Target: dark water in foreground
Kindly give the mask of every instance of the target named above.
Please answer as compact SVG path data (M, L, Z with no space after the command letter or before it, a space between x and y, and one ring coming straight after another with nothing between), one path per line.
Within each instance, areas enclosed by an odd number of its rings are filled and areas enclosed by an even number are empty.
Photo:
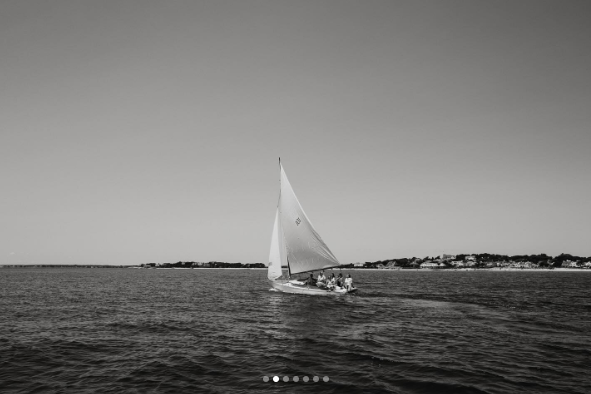
M355 282L362 289L356 297L324 298L270 292L264 270L179 270L73 269L0 269L0 392L45 393L196 392L290 392L505 393L591 393L591 272L521 272L353 271ZM263 376L290 376L289 383L263 382ZM304 376L321 378L319 383L301 381ZM297 375L299 382L290 381Z

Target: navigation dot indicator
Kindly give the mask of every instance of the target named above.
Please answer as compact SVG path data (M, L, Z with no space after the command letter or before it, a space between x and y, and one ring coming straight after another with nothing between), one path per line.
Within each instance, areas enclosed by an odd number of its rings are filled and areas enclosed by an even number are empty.
M276 376L271 377L267 376L263 376L263 380L264 382L268 382L271 380L276 383L280 381L281 380L284 382L289 382L291 377L287 376L282 376L284 377ZM319 376L313 376L312 379L313 382L319 382L321 378L322 380L324 382L328 382L330 377L326 376L320 378ZM294 376L292 379L293 382L299 382L300 380L299 376ZM302 378L303 382L309 382L310 380L309 376L305 376Z

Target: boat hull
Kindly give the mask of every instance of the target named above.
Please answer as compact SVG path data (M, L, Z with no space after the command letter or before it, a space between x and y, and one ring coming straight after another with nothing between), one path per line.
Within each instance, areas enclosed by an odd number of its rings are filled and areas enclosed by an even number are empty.
M304 286L299 285L292 283L288 281L270 281L273 288L281 292L295 294L302 294L322 296L339 296L344 295L349 293L346 289L336 290L330 291L323 289L317 287L304 285ZM352 292L356 291L358 289L354 289Z

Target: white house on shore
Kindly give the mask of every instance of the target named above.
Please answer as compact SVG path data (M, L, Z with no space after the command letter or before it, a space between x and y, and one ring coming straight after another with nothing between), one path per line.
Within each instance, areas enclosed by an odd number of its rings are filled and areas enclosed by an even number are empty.
M562 263L562 267L571 268L580 268L580 266L578 262L576 261L572 261L568 260Z
M423 269L434 269L445 268L445 264L443 263L434 262L428 261L430 262L424 262L420 264L420 268Z

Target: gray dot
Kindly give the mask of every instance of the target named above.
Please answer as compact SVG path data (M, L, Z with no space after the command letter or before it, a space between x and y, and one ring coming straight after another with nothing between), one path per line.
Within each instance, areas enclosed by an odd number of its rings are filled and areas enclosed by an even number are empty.
M310 379L306 376L304 376L303 379L304 382L308 382L309 380Z
M319 377L318 376L314 376L313 379L314 382L318 382L319 381Z
M328 382L329 381L329 377L328 376L324 376L323 379L324 382Z
M284 376L283 379L284 382L288 382L289 381L289 377L288 376Z
M294 376L293 379L294 382L298 382L299 381L299 377L298 376Z
M264 382L268 382L269 381L269 377L268 376L264 376L263 379Z

